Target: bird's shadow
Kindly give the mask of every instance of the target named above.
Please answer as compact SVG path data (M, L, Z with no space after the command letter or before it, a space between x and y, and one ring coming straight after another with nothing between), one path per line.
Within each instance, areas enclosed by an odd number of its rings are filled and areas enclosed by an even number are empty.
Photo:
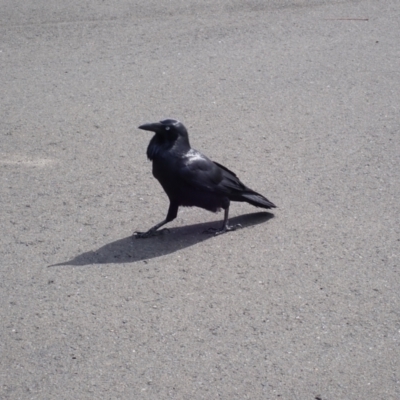
M168 229L169 233L168 232L146 239L136 239L130 236L120 239L105 245L96 250L83 253L70 260L56 264L51 265L48 267L65 266L82 266L94 264L129 263L150 259L169 254L209 239L215 236L203 232L211 227L220 226L221 223L209 222ZM230 225L240 224L242 227L237 232L255 225L265 222L274 217L274 215L268 212L257 212L243 215L236 217L230 219Z

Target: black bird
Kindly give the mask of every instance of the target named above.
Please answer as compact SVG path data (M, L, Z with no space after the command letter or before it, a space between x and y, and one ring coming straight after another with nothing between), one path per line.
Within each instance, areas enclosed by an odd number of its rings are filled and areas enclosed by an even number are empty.
M147 149L147 156L153 163L153 175L159 181L170 200L169 210L165 219L145 232L135 232L136 238L146 238L158 234L157 229L176 218L179 206L196 206L214 212L224 209L224 220L221 228L215 230L215 234L223 233L231 230L235 230L237 226L228 226L228 217L230 201L246 202L258 207L268 209L276 207L273 203L260 194L245 186L232 171L208 158L190 146L187 130L182 123L174 119L166 119L156 123L150 123L139 126L140 129L156 133L151 140Z

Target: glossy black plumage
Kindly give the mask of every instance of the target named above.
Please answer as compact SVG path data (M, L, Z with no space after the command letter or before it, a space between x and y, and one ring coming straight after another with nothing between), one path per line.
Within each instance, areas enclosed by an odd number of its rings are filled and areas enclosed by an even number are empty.
M153 175L159 181L170 200L170 204L166 219L156 225L146 232L135 232L136 238L144 238L155 235L160 227L176 218L179 206L196 206L215 212L221 209L225 210L224 222L222 228L215 231L216 235L236 228L228 225L228 217L230 201L247 202L255 206L267 209L277 207L262 195L245 186L234 173L222 165L212 161L204 155L190 147L187 130L181 122L173 119L167 119L160 122L141 125L139 129L156 132L149 144L147 151L147 156L153 163Z

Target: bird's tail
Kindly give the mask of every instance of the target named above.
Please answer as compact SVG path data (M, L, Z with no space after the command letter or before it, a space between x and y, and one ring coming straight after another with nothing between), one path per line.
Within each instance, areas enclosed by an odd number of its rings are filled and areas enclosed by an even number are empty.
M260 194L251 190L249 190L241 194L242 200L247 202L254 206L263 208L268 209L272 208L276 208L276 205Z

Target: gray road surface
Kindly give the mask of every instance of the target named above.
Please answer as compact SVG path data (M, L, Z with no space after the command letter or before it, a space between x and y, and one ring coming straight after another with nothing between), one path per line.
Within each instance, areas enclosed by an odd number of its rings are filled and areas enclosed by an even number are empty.
M0 0L1 172L1 276L1 338L0 399L200 399L387 400L400 398L400 292L399 259L400 237L400 113L400 3L395 0L292 0L50 1ZM198 209L182 209L167 235L142 241L130 239L133 231L147 229L165 217L168 202L144 155L151 133L136 130L139 124L167 117L179 118L188 127L193 147L234 170L245 183L266 196L280 207L270 215L246 204L232 204L232 219L244 228L215 238L200 232L221 222L223 216Z

